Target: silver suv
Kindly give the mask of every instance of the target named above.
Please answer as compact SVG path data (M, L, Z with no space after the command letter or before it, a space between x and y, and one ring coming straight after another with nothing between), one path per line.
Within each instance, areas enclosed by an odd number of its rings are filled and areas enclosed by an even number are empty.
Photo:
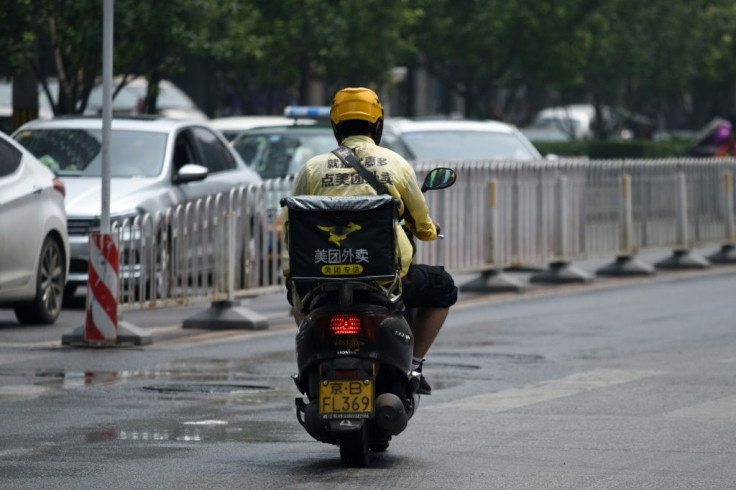
M245 185L261 183L260 176L245 165L220 134L205 122L146 117L113 118L110 149L111 159L111 187L110 208L111 220L119 222L146 213L164 212L172 206ZM59 176L66 186L66 208L71 255L70 272L64 297L73 295L78 285L86 285L88 276L88 233L99 226L101 211L101 144L102 120L98 117L62 117L51 120L38 120L30 122L18 129L12 136Z

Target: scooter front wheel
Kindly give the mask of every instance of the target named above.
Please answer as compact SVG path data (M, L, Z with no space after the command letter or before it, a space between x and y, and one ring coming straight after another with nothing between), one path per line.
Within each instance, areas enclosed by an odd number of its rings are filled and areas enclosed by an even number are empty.
M363 424L363 426L360 430L356 431L340 433L339 438L339 442L341 461L342 465L348 467L364 467L368 466L370 459L370 454L368 432L367 424Z

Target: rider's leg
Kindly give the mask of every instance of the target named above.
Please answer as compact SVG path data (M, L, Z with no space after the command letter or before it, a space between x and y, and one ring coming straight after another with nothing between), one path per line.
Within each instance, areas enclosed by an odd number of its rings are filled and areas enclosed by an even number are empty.
M424 358L429 349L439 333L449 312L449 308L425 307L419 308L414 319L412 327L414 335L414 345L413 356L419 358Z
M449 308L457 301L457 289L451 276L440 267L423 265L412 265L404 282L404 303L407 308L417 308L416 313L412 321L412 329L414 336L414 344L412 370L420 372L420 380L417 394L431 394L431 388L422 372L424 358L439 333L448 314Z

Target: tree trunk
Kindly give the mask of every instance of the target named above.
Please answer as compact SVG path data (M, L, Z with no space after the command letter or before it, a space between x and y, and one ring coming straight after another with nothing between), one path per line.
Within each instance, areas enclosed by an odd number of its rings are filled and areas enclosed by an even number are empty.
M162 78L161 73L155 72L147 78L148 83L146 97L144 103L143 114L157 114L157 101L159 93L159 83Z
M37 118L39 114L39 104L38 81L34 73L29 67L20 75L13 77L12 86L12 105L13 109L12 120L12 129L13 131L26 122Z

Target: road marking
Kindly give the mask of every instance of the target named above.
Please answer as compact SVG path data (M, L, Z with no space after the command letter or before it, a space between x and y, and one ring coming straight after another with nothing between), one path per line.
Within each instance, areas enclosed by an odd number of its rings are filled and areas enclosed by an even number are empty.
M0 348L47 348L60 347L61 343L60 339L58 340L41 341L31 342L6 342L0 343Z
M57 354L50 352L51 353L32 354L21 352L16 353L8 354L0 354L0 365L9 364L14 364L18 362L31 360L43 358L53 356Z
M442 410L451 409L474 410L498 413L565 397L573 396L581 393L630 382L661 374L662 371L638 370L599 369L587 372L576 373L561 379L548 381L539 385L505 390L499 392L473 396L434 406L428 407L429 410Z
M9 385L5 386L0 386L0 401L9 401L33 399L46 392L48 388L35 385Z
M21 447L19 448L15 448L0 450L0 458L7 457L12 457L16 458L18 457L27 456L33 454L39 448L25 448Z
M154 338L154 343L146 349L156 348L180 350L202 346L220 344L228 342L236 342L251 339L268 337L286 334L287 333L295 333L297 328L293 321L289 321L291 322L271 325L265 330L229 330L204 333L164 340L157 342Z
M688 407L683 408L673 411L667 413L667 416L692 418L731 419L736 419L736 395L727 397L706 402Z

